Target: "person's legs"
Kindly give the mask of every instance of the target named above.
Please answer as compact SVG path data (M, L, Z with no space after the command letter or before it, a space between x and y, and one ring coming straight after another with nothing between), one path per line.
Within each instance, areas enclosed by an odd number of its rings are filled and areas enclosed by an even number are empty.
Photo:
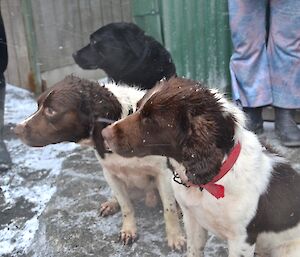
M272 88L273 100L273 105L275 108L275 129L283 144L287 146L300 146L300 131L293 117L293 114L296 109L300 108L300 1L290 0L270 0L270 28L268 48L268 55Z
M3 140L4 120L4 112L5 92L5 80L4 75L0 73L0 172L9 169L11 166L11 159L6 147L6 146Z
M239 100L251 120L247 127L257 133L261 133L263 129L261 113L262 109L261 107L272 103L272 97L266 47L266 0L228 0L231 34L234 51L230 61L230 71L231 75L233 96L234 100Z

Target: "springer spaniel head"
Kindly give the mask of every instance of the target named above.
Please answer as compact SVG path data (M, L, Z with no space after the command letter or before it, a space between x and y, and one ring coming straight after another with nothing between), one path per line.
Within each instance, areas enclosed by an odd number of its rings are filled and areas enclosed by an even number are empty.
M222 95L207 88L203 87L198 83L191 80L180 78L172 78L169 80L164 80L159 83L142 98L138 104L138 110L131 115L109 126L102 131L102 135L111 149L117 153L126 157L152 155L163 155L171 157L182 163L186 169L186 174L190 182L197 184L204 184L208 182L218 173L225 155L229 153L234 144L234 135L239 113L235 116L236 108L231 112L230 103L225 100Z
M40 147L65 141L70 142L77 142L81 140L91 138L100 156L104 157L105 148L101 131L107 124L98 120L98 118L104 118L114 120L119 119L122 111L121 106L117 99L105 88L94 82L71 75L72 76L68 76L40 95L38 99L38 108L36 112L15 127L14 131L21 140L29 146Z

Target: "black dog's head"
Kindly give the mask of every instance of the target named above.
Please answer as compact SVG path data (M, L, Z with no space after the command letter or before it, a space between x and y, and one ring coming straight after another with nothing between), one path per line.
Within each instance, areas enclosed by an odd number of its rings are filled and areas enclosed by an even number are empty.
M99 29L91 34L89 44L73 54L74 61L83 69L103 69L111 79L117 82L123 82L129 84L134 84L139 86L144 89L152 88L156 82L163 78L169 78L176 74L175 67L168 51L158 42L151 37L145 35L143 30L133 23L119 22L121 23L111 23Z
M144 32L134 24L126 23L112 23L102 27L90 35L90 42L89 44L73 54L75 62L83 69L103 69L108 68L120 70L122 69L122 60L129 58L140 57L143 53L145 42Z

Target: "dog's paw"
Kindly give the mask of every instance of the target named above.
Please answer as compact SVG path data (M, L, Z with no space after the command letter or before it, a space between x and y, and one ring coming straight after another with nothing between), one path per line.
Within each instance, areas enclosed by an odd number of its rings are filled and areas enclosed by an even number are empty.
M107 201L103 203L102 203L100 207L100 215L103 217L115 214L116 213L120 210L120 208L119 204L115 201Z
M149 191L146 193L145 200L145 205L150 208L152 208L156 207L156 206L158 202L157 195L155 191Z
M119 235L119 241L124 245L130 245L135 242L138 238L138 236L136 230L132 229L134 230L121 230L121 231Z
M83 139L78 142L77 142L80 146L84 148L87 147L94 147L94 142L92 138L87 138L89 139Z
M184 237L180 234L176 235L169 235L167 239L168 241L168 246L173 250L179 251L181 252L185 250L186 248L186 241Z

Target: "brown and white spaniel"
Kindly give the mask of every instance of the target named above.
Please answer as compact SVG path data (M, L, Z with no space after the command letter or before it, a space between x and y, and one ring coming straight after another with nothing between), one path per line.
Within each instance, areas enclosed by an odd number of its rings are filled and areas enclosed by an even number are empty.
M106 150L101 133L102 129L110 122L126 116L136 108L137 101L146 93L133 87L111 83L101 86L97 83L73 76L68 76L38 97L38 110L28 118L16 126L15 132L25 144L32 146L40 147L65 141L78 143L90 141L95 146L98 159L103 169L104 176L113 192L113 198L101 205L101 212L102 216L114 214L121 208L123 221L120 238L124 244L129 244L137 238L137 231L134 210L131 200L130 193L131 189L136 188L144 191L146 205L153 206L157 202L156 191L158 190L163 204L168 244L171 248L180 250L184 246L185 242L180 226L174 194L169 182L172 178L169 171L165 157L157 156L149 156L142 158L125 158Z
M173 185L175 196L183 211L185 228L187 234L188 256L203 256L203 251L207 238L207 230L228 241L229 257L252 257L256 254L261 257L300 257L300 176L285 159L281 157L269 148L262 145L255 134L245 129L244 114L221 94L216 91L203 87L197 82L181 78L173 78L167 81L162 81L145 95L139 103L139 109L131 115L109 126L102 131L102 135L112 150L126 157L154 155L162 155L172 157L170 163L174 170L175 175Z

